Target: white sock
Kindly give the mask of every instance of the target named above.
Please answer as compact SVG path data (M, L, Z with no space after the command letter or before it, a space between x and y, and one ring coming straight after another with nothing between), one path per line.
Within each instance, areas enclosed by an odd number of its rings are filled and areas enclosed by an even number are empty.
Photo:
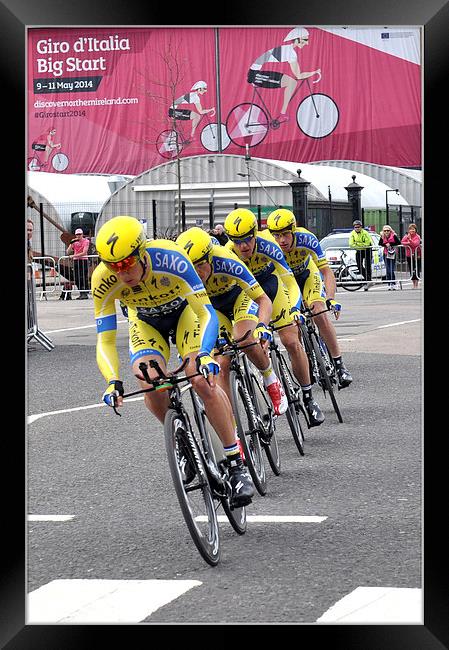
M277 379L276 375L273 370L272 365L270 360L268 367L264 370L260 372L262 372L263 380L264 384L266 387L277 381Z

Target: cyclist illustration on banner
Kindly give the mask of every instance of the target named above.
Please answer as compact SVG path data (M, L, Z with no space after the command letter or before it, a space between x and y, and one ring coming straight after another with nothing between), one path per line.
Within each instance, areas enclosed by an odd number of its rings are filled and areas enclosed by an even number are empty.
M297 26L284 37L284 44L270 49L256 59L249 68L247 80L253 87L252 101L242 103L232 108L227 117L226 126L229 137L234 144L243 147L253 147L262 142L270 128L277 129L281 124L290 120L287 110L290 103L301 87L306 82L309 94L300 103L296 112L296 119L298 127L307 137L322 138L333 132L337 125L339 118L339 109L331 97L321 93L312 93L309 80L313 75L319 77L311 82L318 83L321 79L321 69L301 73L297 50L300 50L309 43L309 33L306 28ZM280 113L274 118L264 101L259 88L274 88L285 89ZM292 75L274 69L262 69L265 64L281 64L289 63ZM256 95L263 108L254 102Z
M48 166L49 162L56 171L61 172L67 168L69 161L65 153L60 152L61 144L54 141L56 130L55 126L50 128L43 133L32 143L31 148L36 153L27 160L27 169L30 171L42 171ZM41 157L38 152L43 152Z
M201 102L201 98L207 91L207 82L200 80L194 84L189 92L184 94L173 102L168 111L168 115L172 120L172 128L161 132L157 138L156 147L160 155L166 158L173 158L187 146L192 143L197 127L205 117L207 124L201 131L200 139L204 148L210 151L218 151L217 123L210 123L209 117L215 117L215 107L203 108ZM189 134L184 133L181 122L185 122L191 120L191 129ZM226 136L225 127L221 124L222 139L227 141L222 143L224 148L230 141ZM195 108L186 108L193 105Z

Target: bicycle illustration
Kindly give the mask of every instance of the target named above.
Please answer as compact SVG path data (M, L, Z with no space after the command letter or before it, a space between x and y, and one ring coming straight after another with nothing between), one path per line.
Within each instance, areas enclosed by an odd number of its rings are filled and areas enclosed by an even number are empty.
M244 148L248 145L254 147L262 142L267 135L270 128L276 130L283 122L273 116L263 99L257 86L253 84L253 94L250 102L244 102L233 107L228 114L226 121L226 128L228 136L235 145ZM339 120L339 110L337 104L330 96L323 93L313 93L308 78L301 81L297 86L290 100L291 102L302 86L306 81L309 94L300 101L296 111L296 120L298 127L306 136L316 139L320 139L329 136L335 129ZM321 78L321 72L319 78L312 83L317 83ZM262 105L255 103L256 98Z
M67 155L60 151L56 152L55 150L52 151L47 161L41 159L39 152L45 152L46 145L41 143L33 142L31 147L35 154L27 159L27 171L42 171L50 165L56 170L54 171L62 172L66 170L69 163L69 159Z
M164 158L169 159L174 159L193 142L184 132L181 120L173 120L171 128L162 131L158 136L156 142L156 148L159 154ZM218 143L218 123L211 122L207 114L203 114L199 122L198 127L205 119L207 123L202 128L200 134L200 140L203 147L210 152L217 152L219 148ZM221 124L222 149L225 149L230 143L230 139L226 131L225 125Z

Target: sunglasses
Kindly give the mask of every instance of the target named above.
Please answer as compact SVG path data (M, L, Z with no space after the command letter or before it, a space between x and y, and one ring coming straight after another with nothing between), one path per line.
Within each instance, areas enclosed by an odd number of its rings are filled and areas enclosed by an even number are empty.
M230 236L229 237L230 240L238 245L246 243L248 243L254 238L254 234L251 234L246 237L242 238L237 238Z
M111 262L102 260L106 267L115 272L126 272L135 266L139 260L138 256L140 252L137 250L131 254L131 255L124 259L116 262Z
M274 237L276 238L284 236L292 233L292 229L286 229L282 231L276 231L270 230L270 234Z

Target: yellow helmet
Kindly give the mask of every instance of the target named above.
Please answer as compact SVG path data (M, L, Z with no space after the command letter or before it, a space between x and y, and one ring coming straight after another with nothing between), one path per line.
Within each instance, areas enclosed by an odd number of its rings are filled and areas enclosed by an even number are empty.
M257 219L253 212L248 209L242 208L237 208L229 213L224 222L224 230L230 239L241 239L252 236L256 236L258 229Z
M115 270L124 270L127 265L122 263L122 261L133 256L138 260L142 258L146 247L146 235L144 227L136 218L128 216L117 216L104 223L97 234L95 243L98 255L103 262Z
M175 242L186 252L193 265L204 261L209 261L211 251L213 244L211 236L199 227L192 227L179 235Z
M267 228L272 232L279 232L285 230L293 230L296 226L296 219L294 214L291 210L280 208L270 213L267 219Z

